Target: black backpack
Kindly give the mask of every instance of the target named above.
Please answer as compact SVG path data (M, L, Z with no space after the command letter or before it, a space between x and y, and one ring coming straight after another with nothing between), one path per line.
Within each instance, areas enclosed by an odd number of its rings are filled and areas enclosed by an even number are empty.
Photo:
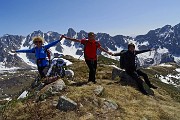
M121 54L120 57L120 68L123 69L125 68L125 54L127 51L128 50L123 50L119 53Z

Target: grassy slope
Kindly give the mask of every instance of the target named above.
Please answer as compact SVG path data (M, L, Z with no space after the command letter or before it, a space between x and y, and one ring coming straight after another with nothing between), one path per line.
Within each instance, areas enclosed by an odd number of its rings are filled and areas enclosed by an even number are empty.
M101 64L105 63L108 64L108 63L112 64L112 62L118 65L118 62L105 59L102 56L99 61L97 72L97 84L90 84L78 85L68 84L67 89L57 95L48 97L46 100L47 101L35 103L33 98L20 101L14 101L10 102L3 115L9 119L15 120L16 119L27 119L32 120L32 119L36 120L40 119L51 120L70 120L72 119L77 120L82 119L80 120L91 119L98 119L102 120L106 119L110 120L115 119L120 119L127 120L131 119L138 120L140 119L157 120L161 119L166 120L176 120L180 119L180 93L177 88L162 83L156 78L153 76L158 72L162 74L166 74L163 68L158 67L154 67L151 69L147 69L145 70L148 74L153 83L159 87L155 92L155 96L146 96L141 94L136 88L129 86L122 86L119 82L111 80L111 72L112 68ZM60 95L65 95L73 100L77 102L80 107L75 111L62 112L58 110L52 105L53 101L57 101ZM88 76L88 72L87 67L83 61L79 61L74 59L70 59L74 64L69 67L71 69L75 71L75 76L74 81L81 83L87 80ZM103 108L103 98L111 100L117 103L119 107L117 110L108 110ZM100 85L106 88L101 96L96 96L93 92L93 90Z

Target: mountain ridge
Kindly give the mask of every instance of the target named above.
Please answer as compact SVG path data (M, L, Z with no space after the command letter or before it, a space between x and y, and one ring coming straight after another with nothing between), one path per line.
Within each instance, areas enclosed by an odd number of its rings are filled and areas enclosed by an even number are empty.
M107 33L95 33L96 35L96 40L98 40L104 48L114 53L115 52L119 52L124 49L127 49L128 42L132 42L136 44L136 48L140 50L145 49L155 48L156 50L157 51L153 51L151 57L148 57L150 56L146 54L142 55L139 55L140 61L141 66L147 66L168 62L175 62L179 61L180 52L180 24L176 25L172 27L171 25L166 25L161 28L158 28L154 30L150 30L147 34L141 35L139 35L134 38L133 38L129 36L118 35L112 36ZM49 31L45 33L40 30L38 30L33 32L26 36L11 35L7 34L1 37L0 38L0 54L3 56L0 56L0 65L3 66L1 63L6 62L7 67L12 66L18 67L22 67L24 66L20 63L26 64L26 63L20 55L13 54L9 51L25 48L27 49L33 47L32 42L32 37L36 36L40 36L44 37L45 41L45 45L46 44L55 40L59 39L59 38L62 34L61 34L57 32ZM54 47L54 51L52 52L59 52L64 54L73 56L76 58L83 53L83 45L67 40L62 40L61 43ZM87 32L83 30L76 32L73 28L69 28L66 34L63 35L65 35L69 37L77 38L78 39L87 38ZM33 63L35 63L34 56L35 55L30 54L26 54L27 59ZM98 51L98 54L101 54L107 57L108 57L115 59L119 59L116 57L111 57L105 54ZM71 49L71 50L73 54L64 52L64 51L68 51L64 49ZM158 58L156 57L160 58L158 62L157 60L153 58ZM31 67L32 66L26 65L27 68L27 66ZM150 60L152 62L147 62ZM22 43L23 41L24 39L24 43Z

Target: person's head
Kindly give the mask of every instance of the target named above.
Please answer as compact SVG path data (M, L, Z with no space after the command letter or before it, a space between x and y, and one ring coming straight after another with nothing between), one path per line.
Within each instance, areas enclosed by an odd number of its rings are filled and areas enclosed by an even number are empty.
M39 36L33 38L33 43L37 46L42 46L43 42L44 42L44 38L43 38Z
M131 44L128 44L128 50L132 52L134 52L135 49L135 45L133 43L129 43Z
M89 32L88 35L88 39L91 40L95 40L95 34L93 32Z

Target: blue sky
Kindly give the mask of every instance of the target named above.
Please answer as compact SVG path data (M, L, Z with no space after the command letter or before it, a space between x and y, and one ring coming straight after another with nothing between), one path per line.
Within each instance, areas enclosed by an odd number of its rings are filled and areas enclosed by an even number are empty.
M150 30L158 28L168 24L173 26L180 23L180 0L0 0L0 36L5 34L22 35L26 36L36 30L40 30L43 32L54 31L63 34L67 33L68 28L72 28L76 31L84 30L88 32L92 31L96 33L101 32L109 33L111 35L135 35L146 34Z

